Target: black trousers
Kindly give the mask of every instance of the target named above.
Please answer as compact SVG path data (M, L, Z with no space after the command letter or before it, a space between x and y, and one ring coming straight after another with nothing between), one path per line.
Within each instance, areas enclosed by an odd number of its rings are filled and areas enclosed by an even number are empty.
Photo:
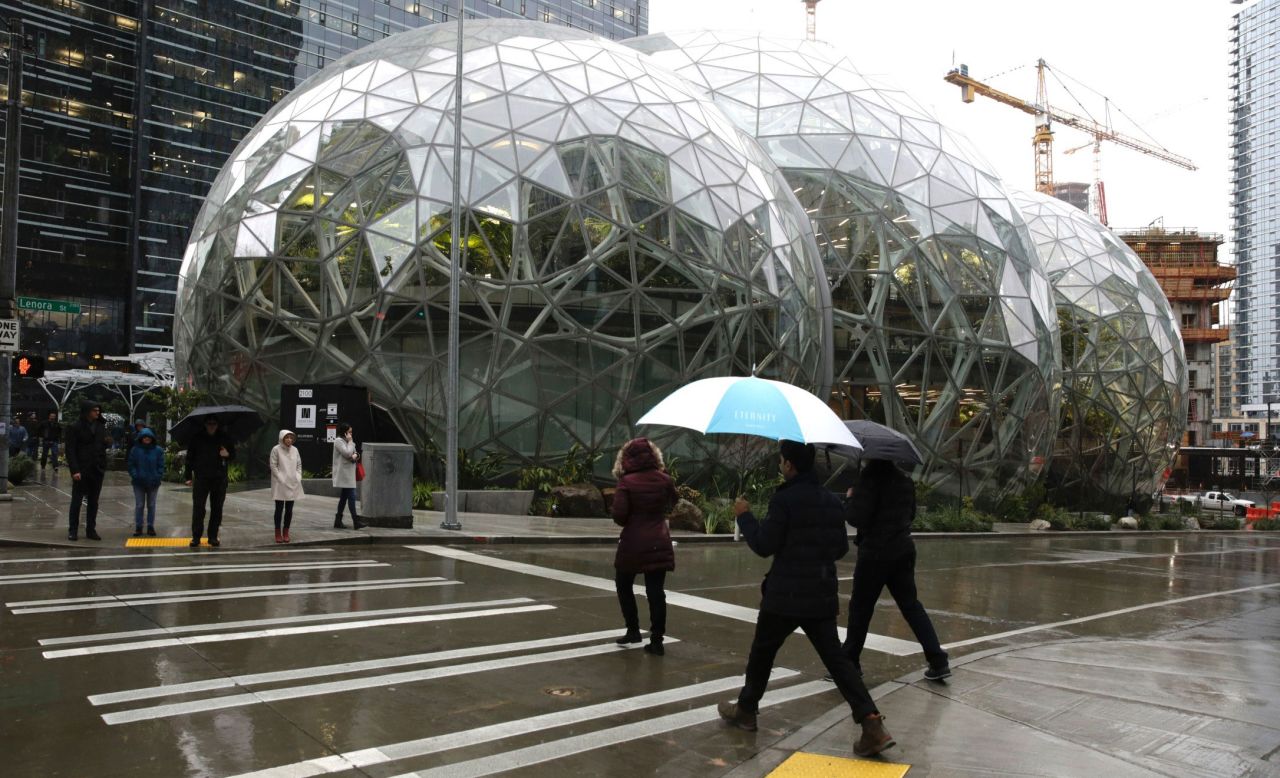
M868 715L878 711L855 666L842 651L837 631L835 616L816 619L800 619L761 610L758 614L754 636L747 665L745 683L738 697L738 704L744 710L755 712L765 692L776 655L788 637L798 628L802 629L819 656L850 708L855 721L860 722Z
M666 617L666 605L664 584L667 571L644 572L645 585L649 608L651 638L660 638L665 635ZM615 572L615 587L627 630L639 630L638 608L633 588L637 573Z
M207 498L209 505L208 539L217 539L222 517L222 511L227 488L227 481L225 477L193 477L192 539L199 540L205 533L205 503Z
M290 501L274 500L274 525L277 532L281 530L282 526L282 514L283 516L283 529L288 530L291 525L292 514L294 501Z
M889 560L858 557L855 567L852 594L850 599L848 629L843 651L856 665L859 661L876 604L881 592L886 586L922 648L930 666L947 665L948 655L942 648L929 616L918 599L914 576L916 553L913 549L909 554Z
M85 524L86 532L94 532L96 528L96 521L99 505L99 498L105 474L86 471L82 471L80 480L73 480L69 516L69 532L78 532L81 505L83 501L86 505Z

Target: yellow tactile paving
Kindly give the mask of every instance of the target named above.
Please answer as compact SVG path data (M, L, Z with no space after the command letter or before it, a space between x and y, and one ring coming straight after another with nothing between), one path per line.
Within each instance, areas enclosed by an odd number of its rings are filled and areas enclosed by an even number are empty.
M901 778L910 770L910 765L869 760L852 759L826 755L797 752L790 757L769 774L769 778Z
M125 544L126 548L157 547L168 547L189 546L191 538L173 537L134 537L127 540ZM208 546L207 540L202 540L201 545Z

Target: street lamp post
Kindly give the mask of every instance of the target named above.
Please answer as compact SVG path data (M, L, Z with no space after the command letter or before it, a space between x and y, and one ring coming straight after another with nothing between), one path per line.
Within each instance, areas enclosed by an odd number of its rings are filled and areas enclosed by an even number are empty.
M457 509L457 478L459 395L459 347L460 294L463 230L461 215L462 206L461 185L462 163L461 158L462 140L463 82L463 28L464 10L460 4L458 10L453 139L453 199L451 219L449 309L446 384L445 388L446 402L445 516L440 528L448 530L462 530Z
M22 79L24 36L22 20L15 17L7 20L8 39L5 51L8 67L3 184L3 196L0 202L0 319L9 319L15 317L18 209L18 193L20 174L22 99ZM5 424L5 432L0 443L0 495L8 496L8 425L11 419L11 358L8 352L0 355L0 423Z

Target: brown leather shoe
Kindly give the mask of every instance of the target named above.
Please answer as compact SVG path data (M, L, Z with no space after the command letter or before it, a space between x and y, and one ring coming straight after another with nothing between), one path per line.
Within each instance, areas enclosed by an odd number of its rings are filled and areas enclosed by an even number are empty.
M861 737L854 743L853 750L854 754L860 757L866 757L873 756L895 745L895 741L883 724L883 717L879 714L869 714L861 722L862 732Z
M744 710L735 702L720 702L717 707L720 717L727 722L741 729L752 732L757 731L757 713Z

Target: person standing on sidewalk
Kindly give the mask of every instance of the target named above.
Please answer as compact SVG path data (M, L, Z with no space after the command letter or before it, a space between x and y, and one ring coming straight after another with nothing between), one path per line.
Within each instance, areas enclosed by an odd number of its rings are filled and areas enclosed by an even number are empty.
M335 517L334 528L346 529L342 520L344 507L348 505L354 529L361 529L365 526L357 515L356 464L360 456L354 440L353 431L350 424L343 422L337 426L337 436L334 440L332 458L332 485L341 491Z
M186 485L193 487L192 532L191 547L199 547L205 528L205 500L209 503L208 541L210 546L220 547L219 532L228 482L227 464L235 455L234 442L220 431L217 416L207 416L204 421L204 431L193 434L186 453L185 476Z
M28 431L21 421L21 417L14 417L11 424L8 432L9 448L9 453L10 457L14 457L21 453L25 447L28 435Z
M916 510L915 485L911 478L889 460L873 459L864 464L858 487L848 491L845 507L847 523L857 529L856 544L858 549L849 608L848 630L843 647L845 655L858 666L877 600L886 586L923 649L928 665L923 677L932 681L940 681L950 676L948 654L943 650L928 614L918 599L914 576L916 552L910 529Z
M32 460L34 464L38 459L40 440L40 433L39 435L40 424L36 414L32 413L27 424L26 453Z
M55 473L58 469L59 442L62 436L62 426L58 420L58 415L56 411L50 411L46 420L40 423L38 431L42 444L40 459L40 465L42 470L46 468L47 461L51 458ZM103 433L105 439L105 429Z
M135 537L142 536L143 532L144 506L146 511L146 534L153 537L157 535L154 527L158 490L163 478L165 463L165 452L156 444L154 432L144 427L138 434L127 456L127 465L132 485L135 502Z
M755 518L746 500L740 497L733 504L739 528L752 551L762 557L773 557L773 562L762 584L762 600L747 664L745 682L736 702L721 702L717 709L722 719L747 731L756 731L758 705L765 692L776 655L792 631L802 629L850 707L854 721L861 726L861 735L852 748L857 756L872 756L896 744L856 669L842 651L836 627L839 591L835 561L847 555L848 545L841 502L811 473L816 453L814 445L781 440L779 468L785 480L772 497L765 520Z
M66 433L66 456L73 483L70 506L68 540L77 541L81 502L86 503L85 526L85 537L90 540L101 540L96 531L96 521L99 505L99 498L106 469L106 449L108 444L104 425L100 417L101 411L97 403L87 402L83 404L80 420L68 427ZM56 458L56 443L54 449Z
M302 464L300 455L294 444L296 437L292 431L286 429L279 432L279 443L270 451L269 462L272 496L274 503L275 543L288 543L294 502L304 496L302 481Z
M661 451L646 438L637 438L625 444L619 451L613 469L617 484L611 510L612 519L623 528L615 556L615 586L627 632L616 641L619 645L638 643L642 640L634 588L636 575L643 574L650 617L650 640L643 650L658 656L664 655L663 639L666 623L665 576L675 568L674 551L665 517L678 499L672 478L665 472Z

